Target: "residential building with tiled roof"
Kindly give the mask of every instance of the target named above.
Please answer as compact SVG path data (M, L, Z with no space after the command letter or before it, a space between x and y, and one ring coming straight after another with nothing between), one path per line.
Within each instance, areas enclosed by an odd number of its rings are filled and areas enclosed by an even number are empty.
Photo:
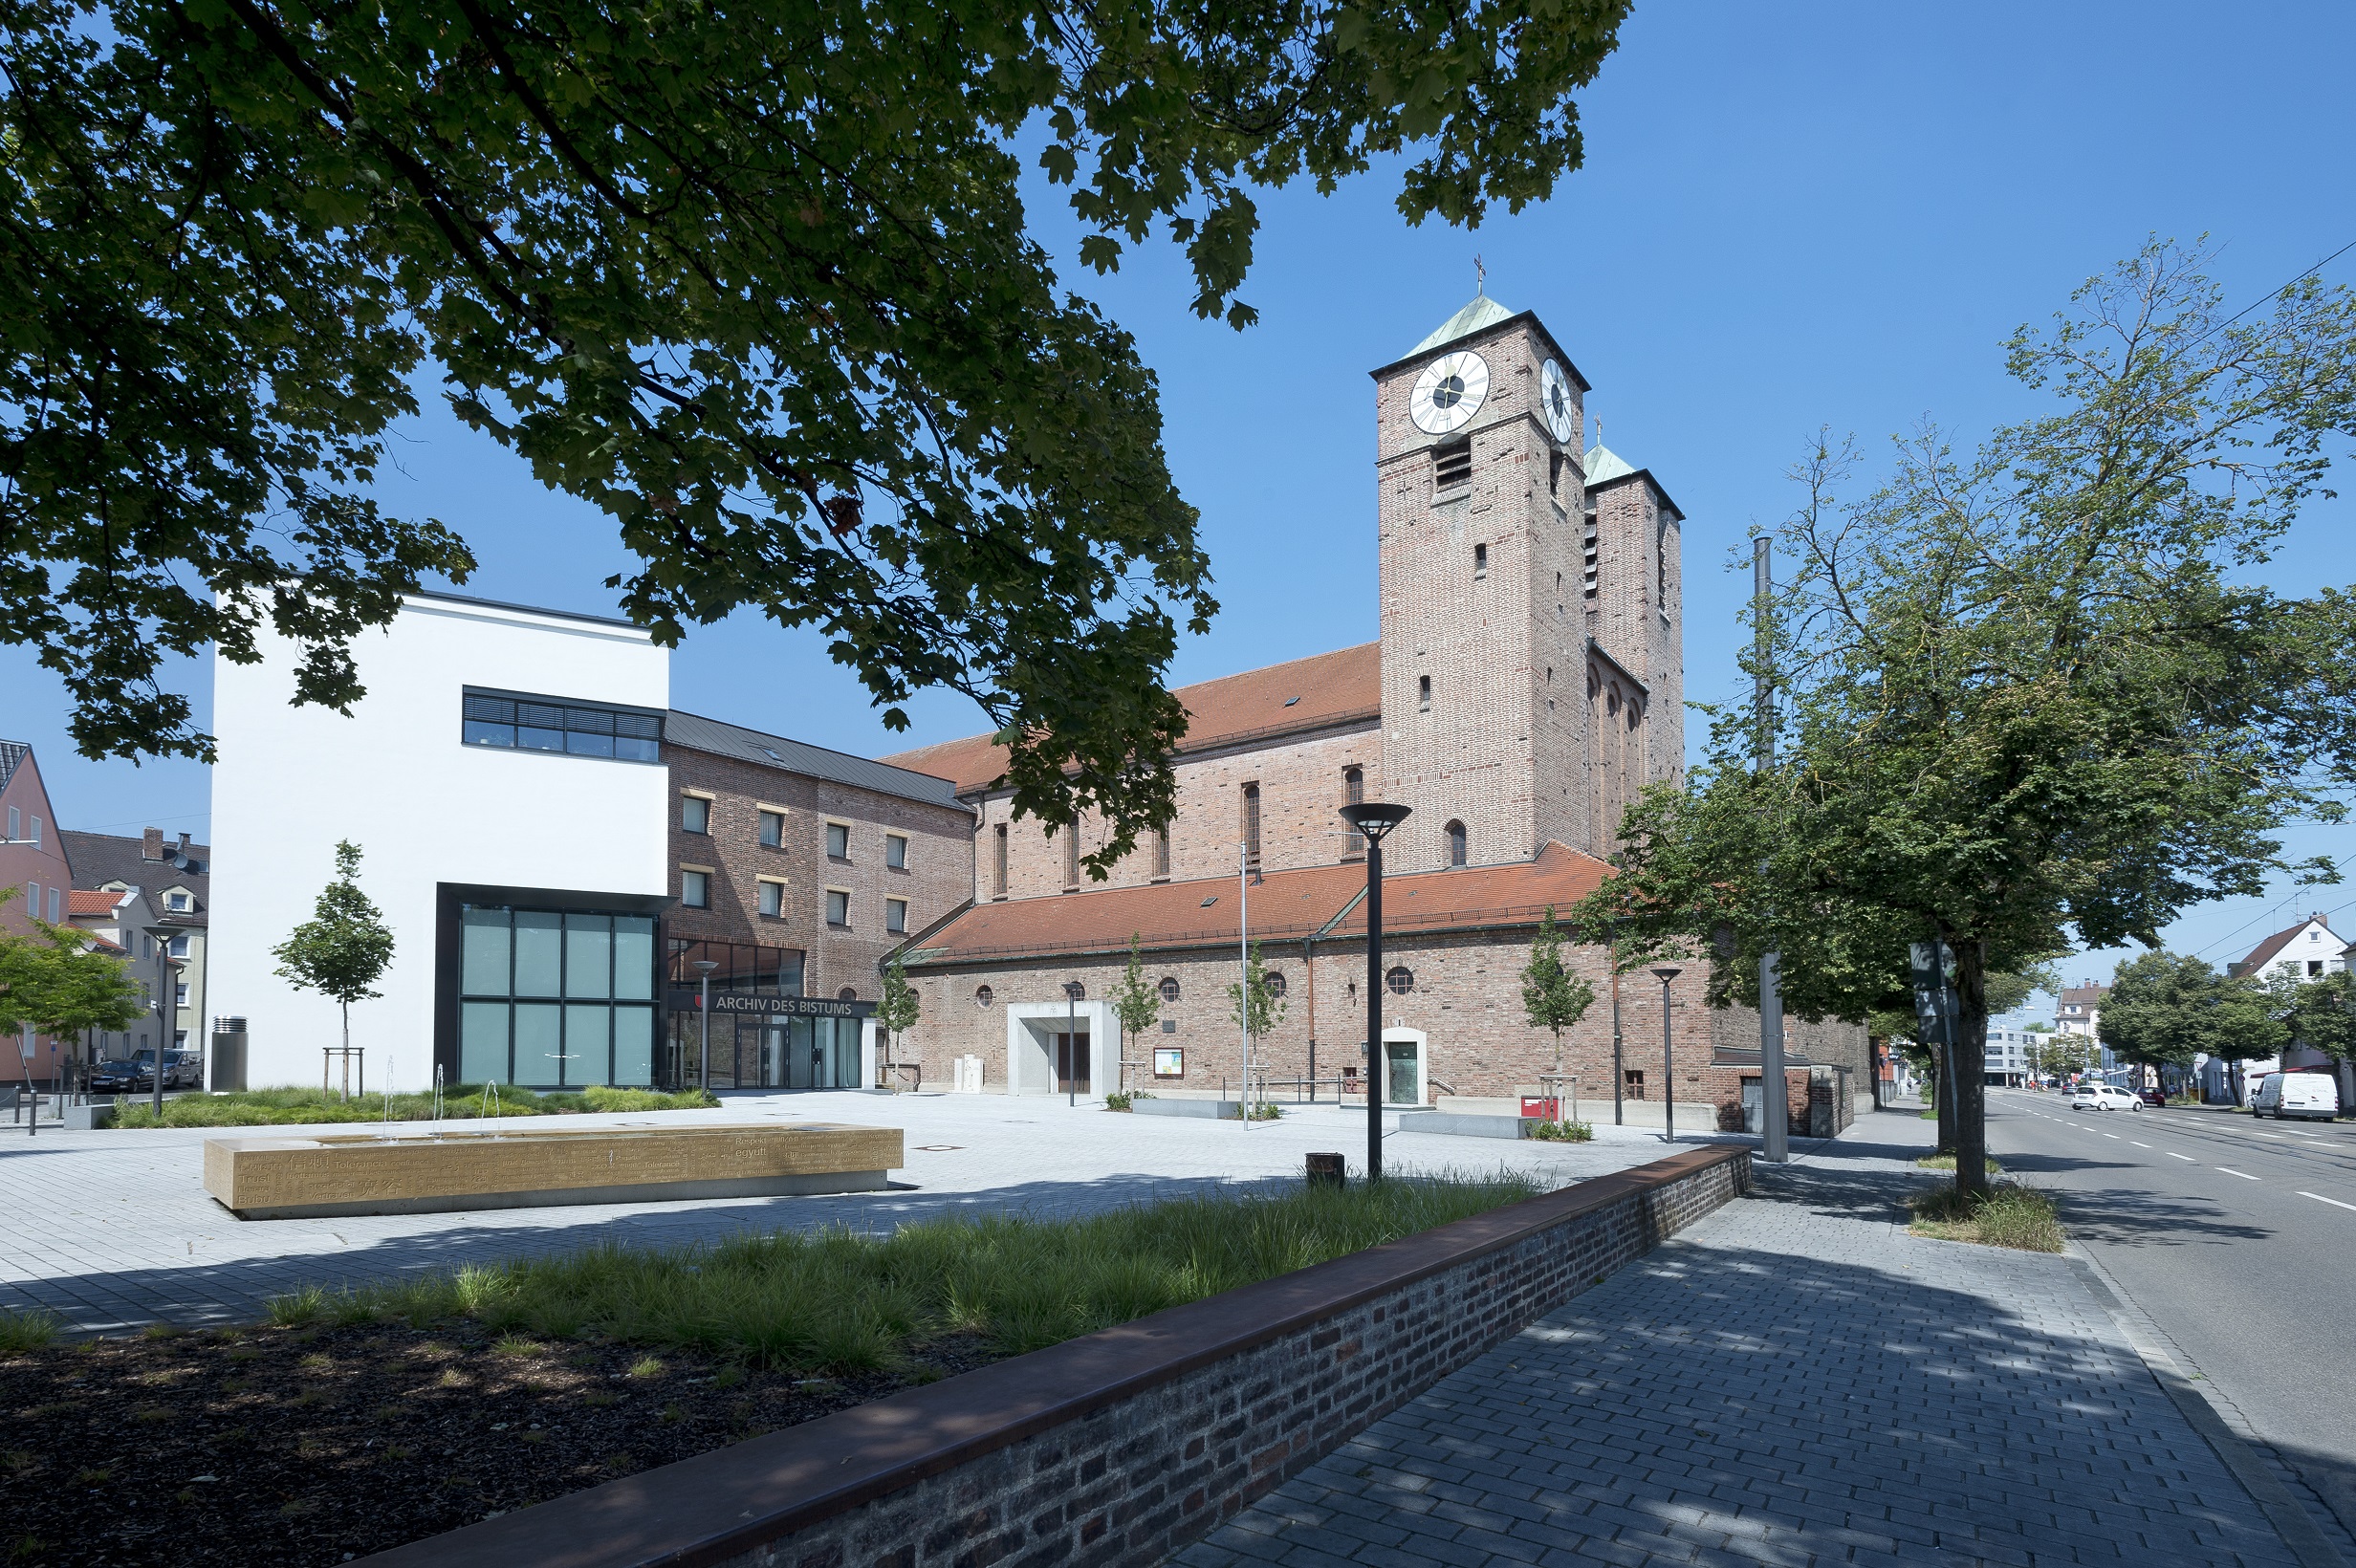
M1538 317L1480 295L1374 377L1378 641L1178 687L1189 726L1173 755L1177 814L1097 881L1082 862L1107 839L1102 822L1043 823L1014 815L1003 747L988 734L930 745L884 760L945 778L977 815L970 905L912 939L904 957L924 1010L910 1045L935 1078L960 1057L980 1057L984 1084L1019 1093L1159 1085L1164 1092L1215 1093L1243 1070L1226 993L1247 932L1286 985L1287 1017L1257 1049L1256 1069L1279 1079L1348 1079L1362 1093L1364 847L1336 813L1352 800L1398 801L1414 813L1387 841L1385 1091L1401 1103L1518 1097L1554 1067L1556 1041L1523 1020L1518 975L1543 910L1566 907L1608 877L1622 814L1647 785L1676 777L1684 767L1681 512L1651 471L1586 440L1585 381ZM1692 1037L1677 1088L1733 1122L1758 1097L1756 1017L1704 1007L1707 964L1691 965L1673 998ZM1658 986L1623 981L1563 1041L1564 1068L1606 1100L1614 1078L1656 1103L1665 1090L1652 1049L1631 1058L1627 1038L1658 1042ZM1134 937L1169 1005L1148 1042L1120 1041L1107 997ZM1794 1103L1804 1112L1808 1067L1844 1067L1866 1087L1863 1032L1793 1023ZM1613 989L1603 953L1577 956L1603 996Z
M2262 939L2244 958L2228 966L2228 973L2266 981L2284 976L2301 979L2315 978L2344 969L2348 944L2333 932L2324 914L2313 913L2306 919Z
M210 1014L207 1006L211 851L184 831L169 838L160 828L148 827L137 837L69 830L61 834L73 870L77 900L88 890L104 897L127 890L142 894L154 925L172 928L166 939L178 965L172 1046L201 1053L208 1049Z
M36 931L35 920L56 925L64 922L72 879L70 865L56 825L56 811L49 796L33 746L25 742L0 739L0 929L25 936ZM70 1049L45 1035L32 1038L32 1054L19 1058L20 1041L8 1041L8 1071L11 1079L21 1071L39 1082L54 1082L68 1058Z

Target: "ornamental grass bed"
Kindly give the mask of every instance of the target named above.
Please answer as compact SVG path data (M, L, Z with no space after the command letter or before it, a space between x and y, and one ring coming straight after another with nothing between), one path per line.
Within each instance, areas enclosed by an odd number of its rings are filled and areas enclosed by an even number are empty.
M191 1094L166 1100L159 1122L147 1098L125 1099L118 1103L116 1126L126 1128L322 1124L431 1121L436 1114L433 1097L425 1093L367 1094L345 1097L311 1088L283 1087L222 1094ZM502 1085L493 1099L479 1084L445 1089L439 1112L442 1121L716 1108L720 1101L702 1089L673 1095L658 1091L594 1086L576 1092L540 1092Z
M11 1564L330 1565L687 1457L1175 1305L1537 1195L1538 1183L1511 1174L1186 1197L1062 1221L983 1216L925 1222L884 1236L775 1234L680 1249L613 1249L472 1268L352 1290L306 1288L273 1301L271 1322L230 1329L65 1342L44 1319L0 1315L0 1407L11 1412L0 1455L11 1504L0 1545Z

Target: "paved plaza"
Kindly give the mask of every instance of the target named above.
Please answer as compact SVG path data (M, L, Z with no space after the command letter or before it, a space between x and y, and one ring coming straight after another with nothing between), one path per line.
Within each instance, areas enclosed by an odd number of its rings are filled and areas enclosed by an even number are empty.
M1290 1107L1282 1121L1257 1124L1114 1113L1045 1098L841 1092L733 1098L716 1112L564 1118L564 1127L828 1121L905 1128L908 1164L890 1191L826 1197L787 1197L310 1220L241 1221L211 1200L200 1183L205 1138L297 1131L291 1128L60 1131L0 1138L0 1200L14 1222L0 1256L0 1307L50 1309L79 1333L121 1332L160 1320L189 1327L258 1318L268 1297L306 1284L360 1282L437 1268L609 1243L686 1243L778 1229L887 1230L905 1221L978 1209L1053 1215L1102 1209L1214 1184L1298 1176L1309 1150L1342 1150L1356 1169L1365 1150L1363 1108ZM1666 1152L1658 1133L1602 1125L1589 1145L1394 1132L1385 1159L1394 1171L1531 1169L1559 1185L1641 1164Z
M1758 1195L1734 1203L1453 1376L1312 1467L1176 1560L1186 1568L1414 1568L1531 1563L1704 1564L2291 1564L2301 1560L2133 1351L2073 1259L1912 1238L1901 1221L1916 1132L1887 1114L1784 1170L1761 1165Z

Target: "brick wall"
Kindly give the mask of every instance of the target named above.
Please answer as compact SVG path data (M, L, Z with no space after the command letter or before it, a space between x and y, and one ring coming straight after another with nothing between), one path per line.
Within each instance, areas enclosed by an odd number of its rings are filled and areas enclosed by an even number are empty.
M1157 1563L1457 1368L1749 1187L1748 1155L1736 1148L1695 1150L1207 1299L367 1559L385 1568L431 1563L437 1568L620 1568L658 1562L749 1568L959 1568L1003 1560L1122 1568Z
M1364 771L1365 799L1382 798L1380 729L1370 723L1253 748L1181 760L1175 767L1178 813L1171 826L1169 880L1181 881L1233 874L1242 837L1242 789L1248 782L1260 785L1262 869L1269 871L1340 862L1344 857L1344 826L1336 814L1345 799L1344 769L1356 765ZM982 801L982 830L975 841L972 888L977 903L994 897L993 835L1004 825L1009 843L1007 898L1017 899L1058 895L1066 889L1066 842L1035 818L1014 819L1011 795L1001 794ZM1154 842L1146 837L1103 883L1081 873L1080 888L1143 885L1154 880ZM1082 856L1101 847L1109 834L1097 819L1083 817L1079 834Z
M1386 932L1384 965L1410 970L1412 990L1385 996L1384 1027L1425 1032L1427 1075L1458 1096L1485 1098L1538 1093L1539 1075L1555 1070L1556 1043L1552 1033L1528 1026L1521 994L1521 969L1528 963L1531 932L1521 929L1429 935ZM920 1022L912 1035L927 1064L969 1054L982 1057L987 1085L1006 1082L1006 1004L1060 1000L1064 980L1080 979L1091 998L1104 998L1123 977L1126 956L924 970L911 976L923 1001ZM1363 942L1342 940L1315 945L1312 961L1298 941L1262 947L1263 963L1285 981L1284 1016L1254 1051L1259 1069L1276 1080L1310 1077L1313 1024L1316 1077L1328 1079L1361 1064L1365 1034ZM1139 1067L1128 1086L1207 1092L1242 1081L1241 1043L1227 988L1239 978L1234 947L1146 955L1145 978L1178 982L1179 1000L1162 1011L1175 1031L1150 1030L1123 1050L1129 1061L1145 1064L1155 1044L1186 1047L1184 1078L1150 1081ZM1705 1003L1706 965L1690 965L1672 987L1678 1101L1706 1124L1739 1125L1742 1078L1757 1076L1758 1020L1753 1009L1712 1009ZM1576 1075L1588 1106L1611 1099L1612 981L1604 949L1566 946L1564 961L1595 990L1596 1002L1561 1039L1561 1071ZM1620 976L1622 1067L1642 1073L1647 1100L1663 1099L1661 992L1657 980L1639 974ZM1787 1018L1786 1045L1796 1055L1846 1067L1860 1082L1868 1061L1862 1028ZM1787 1083L1792 1127L1806 1126L1810 1104L1805 1075L1794 1073ZM1753 1054L1752 1065L1716 1059L1738 1051ZM992 1005L977 1006L975 991L987 984Z
M665 918L670 937L753 942L805 952L805 991L830 997L848 986L868 1002L881 996L877 967L883 954L903 939L884 928L884 900L905 898L910 934L946 915L968 895L972 855L971 818L965 812L673 746L665 747L674 793L670 819L671 894L680 893L680 866L712 866L709 909L674 906ZM709 835L685 833L678 800L696 792L712 797ZM764 805L786 807L781 846L760 844L757 814ZM849 857L831 860L826 853L825 824L832 818L851 826ZM847 926L827 925L825 892L830 886L851 890ZM784 880L780 915L760 915L757 884L764 878ZM884 863L886 832L908 838L906 869L894 871Z

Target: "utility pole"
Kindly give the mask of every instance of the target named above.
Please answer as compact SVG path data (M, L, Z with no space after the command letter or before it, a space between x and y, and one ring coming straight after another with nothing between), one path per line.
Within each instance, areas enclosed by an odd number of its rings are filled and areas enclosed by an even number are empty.
M1252 1123L1251 1083L1252 1064L1252 1008L1254 1000L1248 929L1250 846L1247 840L1239 843L1239 1015L1242 1027L1242 1088L1238 1102L1244 1127L1248 1133Z
M1770 948L1760 959L1759 1000L1762 1072L1761 1124L1764 1159L1775 1164L1788 1162L1788 1090L1785 1066L1783 1014L1779 976L1779 951ZM1763 534L1754 540L1755 611L1756 627L1755 682L1757 730L1756 770L1763 775L1774 766L1775 721L1772 670L1773 643L1771 632L1772 538Z

